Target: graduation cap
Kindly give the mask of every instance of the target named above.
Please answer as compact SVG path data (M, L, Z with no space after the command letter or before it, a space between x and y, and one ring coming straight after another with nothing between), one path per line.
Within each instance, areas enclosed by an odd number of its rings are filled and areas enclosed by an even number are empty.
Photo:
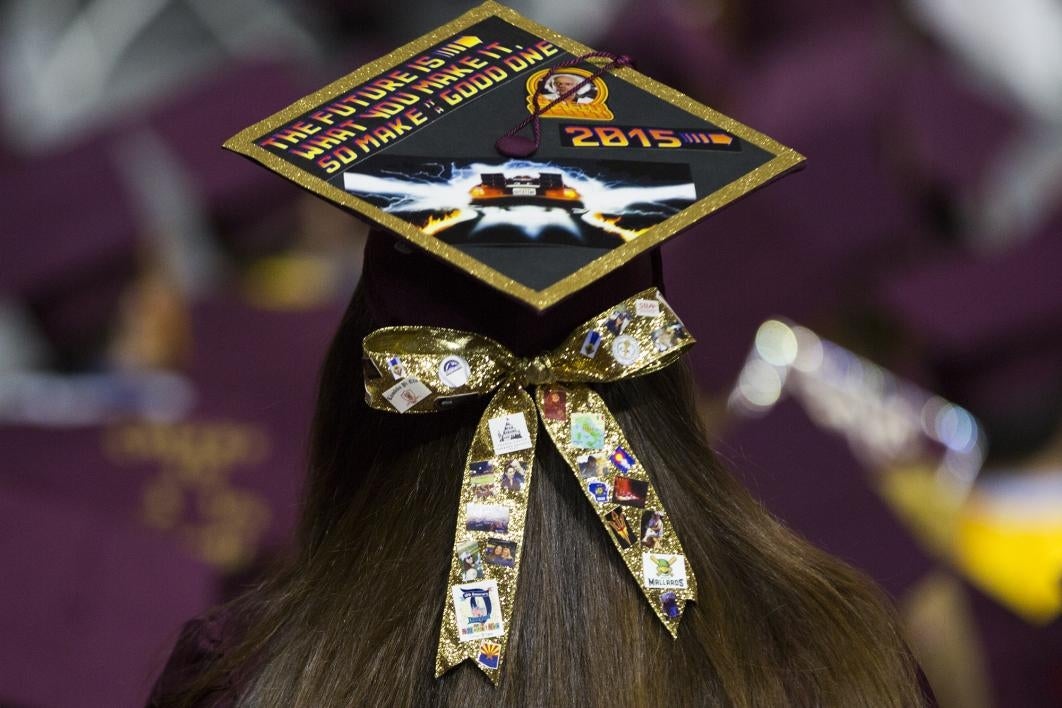
M489 2L360 68L236 134L224 146L263 164L308 190L360 216L412 246L540 312L637 260L640 256L720 208L801 164L802 155L633 69L625 58L604 63L585 46L531 21L495 2ZM520 158L500 153L497 141L537 114L537 151Z

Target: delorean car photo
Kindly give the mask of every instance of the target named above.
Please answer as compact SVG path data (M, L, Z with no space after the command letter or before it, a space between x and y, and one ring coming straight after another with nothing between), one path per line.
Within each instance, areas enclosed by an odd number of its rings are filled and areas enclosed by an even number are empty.
M522 175L507 178L503 173L481 173L481 182L470 190L471 202L473 206L485 207L536 206L561 208L573 213L585 213L586 209L577 190L564 184L562 173L543 172L536 176Z

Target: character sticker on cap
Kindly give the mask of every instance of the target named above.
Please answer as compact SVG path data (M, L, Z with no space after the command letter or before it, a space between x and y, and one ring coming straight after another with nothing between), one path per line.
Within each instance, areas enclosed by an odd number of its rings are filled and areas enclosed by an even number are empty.
M607 85L603 77L596 77L589 70L577 68L566 68L550 74L549 70L541 70L533 74L527 79L525 90L528 110L533 112L536 106L544 110L542 117L576 119L596 121L608 121L614 118L606 103L608 92Z
M463 386L467 383L470 376L470 368L467 362L463 357L455 355L451 355L444 358L439 365L438 372L439 377L443 384L451 388L457 388Z
M452 588L452 595L458 632L460 641L464 642L502 636L504 631L503 611L496 581L492 580L485 580L480 582L457 585Z
M687 588L687 580L685 558L682 554L663 554L647 552L643 554L643 574L647 588L682 589Z
M253 124L224 144L320 196L362 216L469 275L541 311L556 304L751 191L796 168L804 160L797 152L619 62L587 54L587 48L496 3L487 3ZM494 145L520 118L557 101L541 114L543 139L524 157L501 155ZM502 124L484 117L509 116Z
M531 448L532 442L526 419L523 413L513 413L491 418L488 422L489 429L495 454L501 455Z

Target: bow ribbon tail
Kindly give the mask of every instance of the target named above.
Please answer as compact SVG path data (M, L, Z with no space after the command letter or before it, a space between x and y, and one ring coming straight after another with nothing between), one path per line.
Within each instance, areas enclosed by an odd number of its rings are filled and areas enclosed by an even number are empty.
M523 551L525 519L532 472L537 425L534 401L515 381L509 381L493 396L479 422L468 453L461 490L454 543L436 660L436 677L469 658L496 684L505 655Z
M537 387L536 400L543 424L558 450L577 478L581 488L654 612L674 638L687 602L696 601L696 579L668 514L645 468L636 457L622 430L600 396L585 385Z

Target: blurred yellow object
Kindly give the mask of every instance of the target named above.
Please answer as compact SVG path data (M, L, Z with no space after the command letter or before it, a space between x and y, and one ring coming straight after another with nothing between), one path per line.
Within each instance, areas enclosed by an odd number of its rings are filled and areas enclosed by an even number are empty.
M303 253L290 253L260 259L248 267L243 276L242 282L244 295L251 304L264 309L277 310L298 310L312 308L333 300L337 294L337 289L343 280L334 263L321 256Z
M923 465L912 465L892 469L878 477L878 490L897 516L906 523L913 534L930 552L947 557L951 557L959 517L964 503L965 495L956 490L950 490L942 485L937 468Z
M1062 614L1062 504L1055 504L1053 509L1045 508L1035 499L1029 501L1036 508L1025 510L1017 509L1013 500L1003 500L981 490L975 490L959 519L954 550L956 563L972 580L1030 622L1045 624Z
M1037 624L1049 622L1062 614L1062 502L1057 491L1062 484L1062 475L1026 474L1015 473L980 479L965 500L944 485L934 469L910 467L890 470L879 477L879 490L894 511L929 550L948 560L973 583L1028 621Z

